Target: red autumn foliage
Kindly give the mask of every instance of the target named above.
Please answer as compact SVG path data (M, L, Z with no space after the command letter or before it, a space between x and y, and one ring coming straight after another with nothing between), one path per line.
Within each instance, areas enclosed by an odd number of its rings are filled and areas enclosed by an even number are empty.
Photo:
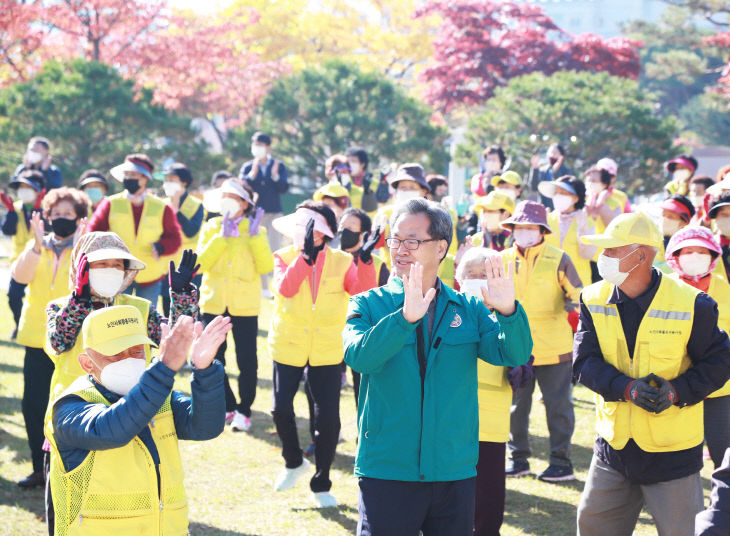
M729 99L730 99L730 54L729 54L727 62L722 71L716 86L712 87L712 91L722 95ZM730 52L730 32L719 32L703 39L703 44L707 46L713 46L724 50Z

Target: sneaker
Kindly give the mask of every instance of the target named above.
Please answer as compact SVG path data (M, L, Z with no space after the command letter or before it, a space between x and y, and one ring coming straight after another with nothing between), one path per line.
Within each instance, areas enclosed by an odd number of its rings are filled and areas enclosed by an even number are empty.
M517 461L508 461L505 471L505 476L509 478L515 478L525 476L531 474L529 462Z
M312 497L316 508L333 508L338 506L338 502L332 494L328 492L313 492Z
M37 487L45 487L45 480L42 471L37 471L32 473L28 476L17 483L18 486L25 489L29 489Z
M307 457L313 457L315 452L315 446L314 442L311 442L303 451L303 455Z
M227 425L231 423L234 417L235 412L231 411L225 413L225 424Z
M231 422L231 429L234 431L249 431L251 427L251 421L250 417L247 417L238 411L234 411L234 415Z
M274 486L274 491L284 491L292 488L300 477L307 473L311 465L309 461L304 457L300 466L292 469L284 468L276 479Z
M538 475L539 480L547 482L559 482L575 480L572 465L565 466L553 465L551 464L547 469Z

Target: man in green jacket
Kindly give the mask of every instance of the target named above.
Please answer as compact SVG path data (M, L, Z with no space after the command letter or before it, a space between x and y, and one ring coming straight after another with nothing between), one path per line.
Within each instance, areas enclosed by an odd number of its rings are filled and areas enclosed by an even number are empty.
M447 251L453 233L450 214L435 203L422 199L413 199L395 209L391 222L391 236L386 239L395 273L388 285L351 297L346 327L343 333L346 364L362 375L358 408L359 438L355 472L359 479L359 513L358 536L410 536L471 535L473 531L476 465L478 454L477 357L498 366L518 366L527 362L533 346L526 314L515 298L511 266L506 277L498 255L487 261L488 289L482 289L483 302L456 292L440 282L436 272Z

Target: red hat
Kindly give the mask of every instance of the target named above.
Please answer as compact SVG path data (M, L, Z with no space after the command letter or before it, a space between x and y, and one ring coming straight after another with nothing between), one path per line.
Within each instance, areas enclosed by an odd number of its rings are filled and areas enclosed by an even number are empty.
M547 213L545 205L529 200L523 200L516 206L515 213L511 217L501 222L501 228L510 229L510 226L517 224L533 224L542 226L548 234L553 232L547 222Z
M661 203L661 208L677 214L682 218L685 223L689 222L692 216L692 214L688 207L675 199L667 198Z
M667 245L665 258L668 265L676 272L681 274L682 270L678 262L678 254L682 248L694 246L707 248L710 252L714 253L708 272L711 273L721 258L722 250L709 229L701 226L686 226L678 231L672 236Z

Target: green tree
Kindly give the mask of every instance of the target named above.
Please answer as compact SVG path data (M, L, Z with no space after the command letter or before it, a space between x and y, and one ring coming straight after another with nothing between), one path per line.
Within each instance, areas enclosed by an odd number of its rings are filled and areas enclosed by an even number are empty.
M610 156L619 164L619 180L633 192L651 192L659 190L662 184L661 163L678 149L672 147L672 141L677 131L677 122L673 117L661 118L656 115L654 102L651 95L639 89L637 82L600 73L565 71L548 76L536 73L513 79L508 85L497 90L494 97L487 102L483 111L468 122L464 143L458 148L457 159L465 163L473 163L475 157L487 144L499 143L513 159L513 166L517 171L526 172L529 166L529 157L548 143L559 142L565 146L567 153L566 161L578 174L601 157Z
M261 130L271 133L276 141L276 155L283 158L294 174L316 180L322 178L325 160L333 154L343 152L348 146L356 144L365 148L371 156L371 171L375 170L380 160L399 161L418 161L431 170L442 172L446 169L448 154L444 146L447 134L446 129L431 122L432 111L424 104L410 96L379 73L362 71L356 66L337 60L333 60L278 80L246 128L233 131L228 141L228 148L238 161L249 159L250 137L254 130Z
M152 157L161 159L169 155L184 160L187 152L193 159L193 170L203 174L222 164L219 156L208 155L204 145L194 141L195 134L190 128L190 120L151 103L152 95L150 90L136 91L133 81L125 80L112 68L103 64L81 60L75 60L69 63L48 62L33 79L0 90L0 155L0 176L8 177L19 162L28 139L34 135L44 135L53 142L54 163L62 169L66 184L72 184L84 169L95 167L105 171L122 161L126 154L138 151L148 152Z

